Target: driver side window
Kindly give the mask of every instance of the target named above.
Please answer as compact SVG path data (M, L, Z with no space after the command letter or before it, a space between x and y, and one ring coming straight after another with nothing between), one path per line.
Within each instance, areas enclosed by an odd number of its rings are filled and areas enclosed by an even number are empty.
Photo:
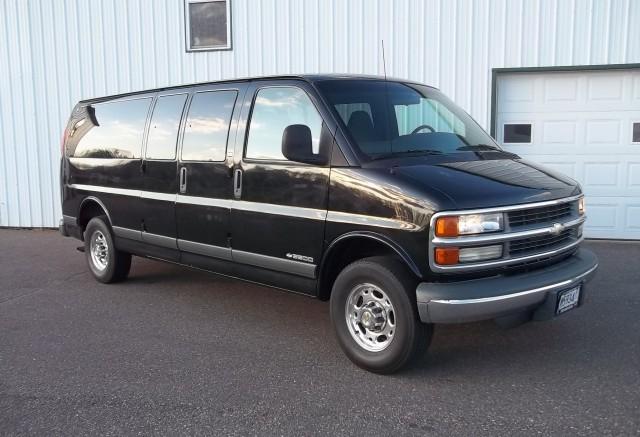
M420 103L411 105L394 105L396 118L398 126L398 132L400 136L412 134L418 127L423 127L418 132L428 133L429 132L441 132L454 133L465 137L465 128L464 123L443 105L441 103L431 99L421 99Z
M311 132L312 140L312 150L314 154L319 153L319 145L322 126L322 118L305 92L297 87L287 86L261 88L257 93L251 117L245 155L246 158L264 160L286 160L281 151L283 132L287 126L298 124L308 126Z

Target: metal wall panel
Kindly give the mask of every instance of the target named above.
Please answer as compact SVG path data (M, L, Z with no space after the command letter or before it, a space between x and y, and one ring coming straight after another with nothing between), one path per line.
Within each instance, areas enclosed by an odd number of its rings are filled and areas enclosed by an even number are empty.
M388 76L404 77L438 86L487 128L489 123L491 68L502 67L640 63L640 1L628 0L232 0L232 51L186 53L182 0L2 0L0 8L0 226L55 227L60 216L58 174L60 139L67 115L78 99L169 85L256 75L329 72L383 74L379 40L385 41Z

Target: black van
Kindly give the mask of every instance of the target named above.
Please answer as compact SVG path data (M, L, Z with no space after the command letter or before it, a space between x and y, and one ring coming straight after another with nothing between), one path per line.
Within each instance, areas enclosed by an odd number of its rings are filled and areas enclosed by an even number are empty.
M504 323L552 318L582 304L585 284L597 269L597 258L581 246L585 209L581 188L575 181L502 150L474 120L435 88L408 81L358 76L309 75L246 79L167 88L82 101L76 105L64 133L61 173L63 215L61 233L83 240L87 263L96 280L107 283L126 279L134 255L164 260L330 300L331 316L340 345L351 360L366 369L382 373L394 372L427 347L435 324L494 319Z

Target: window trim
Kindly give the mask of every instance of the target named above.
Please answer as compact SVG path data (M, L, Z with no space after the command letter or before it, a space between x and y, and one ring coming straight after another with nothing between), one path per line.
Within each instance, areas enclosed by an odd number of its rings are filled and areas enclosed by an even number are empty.
M223 51L232 50L232 26L231 3L232 0L184 0L184 22L185 44L185 51L188 53L195 52L218 51ZM206 3L221 2L226 1L226 8L227 24L226 28L227 44L225 45L198 47L191 47L191 40L189 8L189 5L195 3Z
M522 120L518 121L502 121L502 128L500 134L501 143L504 145L522 146L526 145L530 145L534 144L534 123L531 121L527 121ZM531 128L531 133L529 142L507 142L504 137L504 133L506 125L529 125Z
M205 89L191 92L185 105L178 140L178 148L176 157L176 161L180 163L206 163L210 164L214 163L218 164L226 162L228 157L231 128L234 120L234 116L238 103L238 99L240 96L240 90L236 88L217 88L215 89ZM222 160L187 160L183 159L184 138L186 131L189 114L193 100L197 94L201 94L217 92L232 91L236 93L227 131L227 135L225 145L224 156Z
M321 129L326 123L322 114L311 95L302 87L292 84L276 84L272 85L266 85L257 87L254 91L251 101L250 111L247 118L242 151L242 161L248 163L258 163L275 164L309 166L317 166L315 165L302 163L289 160L285 157L284 159L276 159L272 158L266 159L246 157L249 135L250 135L251 125L254 110L257 97L260 91L264 89L279 88L295 88L300 90L306 95L321 119Z

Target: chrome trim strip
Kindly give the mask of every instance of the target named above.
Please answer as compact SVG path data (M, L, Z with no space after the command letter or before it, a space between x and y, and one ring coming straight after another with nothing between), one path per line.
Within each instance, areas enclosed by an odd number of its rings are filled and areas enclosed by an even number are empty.
M428 301L434 303L452 305L457 305L472 304L502 301L523 296L566 286L578 281L594 272L598 268L598 263L595 266L583 273L573 278L557 283L520 292L505 295L482 298L458 300L443 300L441 299Z
M177 203L186 204L205 206L225 208L226 209L230 209L232 204L232 200L228 199L213 198L194 196L190 196L186 195L178 194L176 199Z
M73 225L77 224L77 218L73 216L65 215L63 213L62 219L64 224L73 224Z
M577 200L582 197L585 197L583 193L578 195L552 200L532 203L520 204L497 207L478 209L466 210L452 211L440 212L436 214L437 216L446 215L456 215L477 214L495 212L509 212L519 210L523 210L546 206L548 206L571 202Z
M364 215L344 212L332 211L328 211L327 216L327 220L333 222L355 224L359 225L381 227L386 228L408 230L413 231L421 229L418 225L397 219Z
M74 184L70 184L69 188L86 191L100 192L101 193L116 194L128 196L140 197L140 190L122 189L124 188L107 187L94 185Z
M271 256L236 250L232 250L232 257L234 261L241 263L264 268L271 270L288 273L314 279L315 277L316 265L293 260L284 259Z
M264 203L234 200L231 207L234 209L243 211L265 213L267 214L282 215L293 217L306 218L316 220L325 220L327 216L327 211L318 209L302 207Z
M490 243L508 241L516 239L551 234L554 229L553 227L545 227L516 232L498 232L481 235L461 236L454 238L444 238L434 237L431 243L435 246L448 246L467 245L485 243ZM576 219L562 223L566 230L584 223L586 219L585 215Z
M142 198L154 200L174 202L176 201L176 194L164 193L158 192L140 191L140 197Z
M226 260L232 260L231 252L231 248L218 246L195 242L187 240L177 239L177 245L179 249L185 251L200 255L223 259Z
M137 241L141 241L141 236L142 232L134 230L127 228L115 226L112 226L114 233L117 237L129 239Z
M169 237L161 235L145 232L141 232L141 240L146 243L154 245L171 249L177 249L177 239L174 237Z
M321 221L326 220L333 222L414 231L422 229L419 225L398 219L337 211L328 211L321 209L236 200L163 193L90 185L72 184L68 186L74 189L143 198L155 200L171 201L183 204L189 204L222 208L302 218Z

